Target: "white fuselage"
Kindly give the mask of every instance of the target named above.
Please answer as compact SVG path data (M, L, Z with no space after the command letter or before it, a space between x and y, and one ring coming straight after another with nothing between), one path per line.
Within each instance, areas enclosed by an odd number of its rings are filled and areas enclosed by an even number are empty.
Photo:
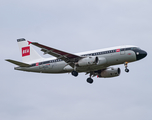
M84 72L95 71L101 69L103 69L109 66L114 65L122 64L125 62L132 62L137 60L136 57L136 53L131 49L134 48L138 48L135 46L117 46L119 47L114 47L110 48L97 50L80 53L76 54L77 55L87 57L92 56L96 56L100 59L99 60L98 64L85 66L82 67L78 66L75 68L78 72ZM74 68L73 68L65 62L63 60L54 58L48 58L44 59L44 58L38 61L33 61L28 64L31 64L31 67L17 67L14 69L19 70L33 72L50 73L64 73L73 71L74 69Z

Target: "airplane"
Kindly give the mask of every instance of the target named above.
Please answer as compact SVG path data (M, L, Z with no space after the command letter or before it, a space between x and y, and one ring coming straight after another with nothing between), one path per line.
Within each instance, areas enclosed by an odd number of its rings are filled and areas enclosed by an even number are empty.
M66 52L50 47L34 42L27 41L24 38L18 39L17 40L22 57L22 62L17 61L9 59L5 59L7 61L14 64L18 66L13 69L17 70L30 72L45 73L50 73L54 74L65 73L70 73L74 76L77 77L79 73L85 72L87 76L88 73L90 75L89 76L86 81L91 84L93 81L92 77L98 76L96 77L100 78L107 78L116 77L120 75L121 71L121 69L112 67L111 66L120 64L124 64L126 73L127 72L129 72L128 65L128 63L137 61L142 59L146 57L147 56L147 52L143 50L136 46L131 45L127 45L115 47L96 50L85 52L84 52L73 54ZM41 48L41 51L54 57L48 58L44 58L39 55L33 48L31 44L37 47Z

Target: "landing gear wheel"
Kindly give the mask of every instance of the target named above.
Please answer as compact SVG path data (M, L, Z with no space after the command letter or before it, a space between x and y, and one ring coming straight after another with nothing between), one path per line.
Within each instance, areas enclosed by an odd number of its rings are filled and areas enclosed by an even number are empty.
M124 71L128 73L129 71L129 69L124 69L126 70Z
M91 84L93 83L93 79L91 78L87 78L87 82Z
M72 71L71 74L76 77L78 76L78 72L74 71Z

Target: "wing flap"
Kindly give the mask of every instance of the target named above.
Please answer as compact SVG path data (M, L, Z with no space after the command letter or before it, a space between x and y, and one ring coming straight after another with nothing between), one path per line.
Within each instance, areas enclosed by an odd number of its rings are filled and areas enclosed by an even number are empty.
M22 67L30 67L31 65L17 61L9 59L6 59L6 61L7 61L14 64L19 66Z

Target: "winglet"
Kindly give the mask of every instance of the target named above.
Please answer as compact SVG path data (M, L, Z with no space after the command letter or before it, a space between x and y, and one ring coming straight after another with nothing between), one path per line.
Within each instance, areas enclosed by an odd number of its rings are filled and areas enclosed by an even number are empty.
M28 41L27 40L28 44L29 45L33 42Z

